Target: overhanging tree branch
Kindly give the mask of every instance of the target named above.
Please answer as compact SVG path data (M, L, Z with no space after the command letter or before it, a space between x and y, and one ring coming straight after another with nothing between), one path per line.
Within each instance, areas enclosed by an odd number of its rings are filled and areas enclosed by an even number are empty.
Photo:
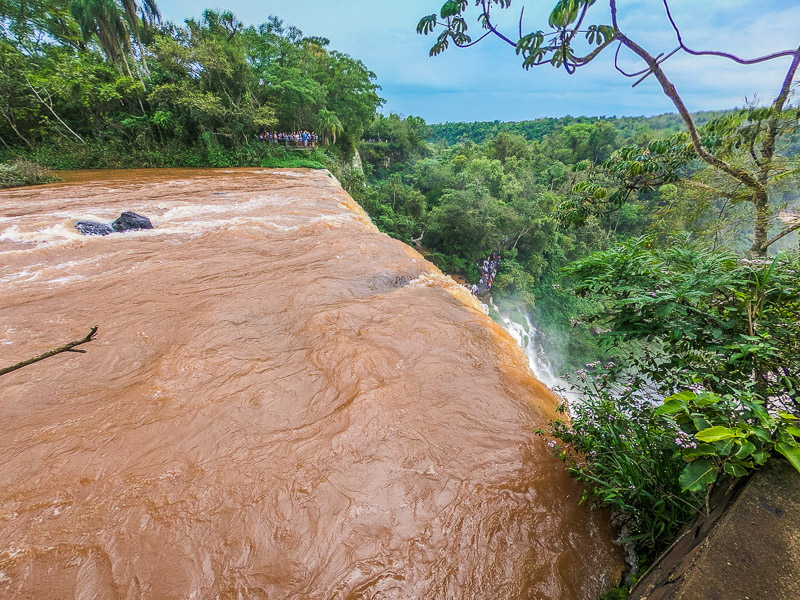
M736 190L729 192L712 186L707 184L689 179L686 179L679 182L681 184L714 194L714 195L731 200L742 200L742 196L735 193Z
M16 126L13 119L13 111L10 116L4 110L0 109L0 113L5 118L9 125L19 138L30 148L32 148L32 143L24 136L22 134Z
M697 158L720 171L748 189L720 195L725 198L751 201L755 209L753 244L750 252L764 254L770 220L769 184L775 169L773 160L776 150L776 141L781 132L782 114L800 63L800 49L782 51L750 59L719 51L697 51L687 46L671 11L669 0L661 0L668 20L680 44L671 52L655 55L624 33L619 23L617 1L609 0L611 25L592 24L581 30L589 8L596 4L595 0L559 0L549 17L550 34L540 30L523 35L524 8L519 12L519 37L516 42L501 32L493 21L491 11L495 4L505 10L512 4L509 0L479 0L474 3L480 12L478 20L486 33L474 43L467 34L467 25L463 15L470 3L466 0L448 1L442 9L442 17L448 23L440 23L435 14L422 18L416 30L422 34L432 33L439 25L445 28L431 51L432 56L447 49L450 37L460 48L473 45L491 33L515 49L524 59L523 65L526 69L548 63L557 68L563 67L570 74L594 59L613 43L618 43L614 61L615 68L626 77L638 77L634 87L652 75L677 110L689 133L690 146L680 146L679 151L689 159ZM792 62L778 94L770 109L751 110L743 119L757 124L730 123L721 125L725 135L738 135L749 141L749 151L754 163L746 160L741 167L736 159L729 156L731 148L708 141L706 146L693 116L673 83L665 73L662 64L679 51L695 56L718 56L747 66L791 56ZM626 71L619 65L619 56L623 45L646 63L646 68L632 73ZM585 33L588 44L598 46L582 57L574 57L574 46L578 33ZM760 157L754 146L760 144Z
M502 40L508 44L516 48L517 44L509 38L503 34L491 23L490 8L487 4L485 0L481 0L481 5L483 9L484 25L493 33Z
M629 49L642 59L649 66L650 70L659 82L665 95L670 99L687 126L692 143L696 153L703 161L717 168L755 190L760 190L764 188L759 181L746 171L735 167L712 154L703 145L696 124L691 114L674 85L667 77L656 58L637 43L621 32L618 25L616 0L610 0L612 22L619 40Z
M579 66L587 64L593 60L604 50L613 43L617 41L617 37L616 34L610 38L584 57L580 57L574 58L574 62Z
M51 105L43 100L31 82L26 75L26 79L29 86L34 93L39 102L45 106L56 118L56 119L78 139L83 143L85 143L82 137L73 131L60 117L54 110Z
M793 54L793 59L787 72L779 92L772 105L773 113L769 121L766 136L762 145L761 178L763 183L765 182L772 167L772 162L775 151L775 146L779 124L779 116L783 109L785 104L788 99L792 83L800 65L800 46Z
M619 54L623 44L620 42L617 47L615 54L614 65L615 63L615 69L619 72L624 76L630 78L640 76L650 71L649 67L633 73L629 73L623 70L619 65Z
M476 40L466 43L460 43L454 40L455 45L460 48L468 48L475 45L480 42L487 37L493 33L488 31Z
M772 60L776 58L792 56L795 52L794 50L781 51L753 59L743 59L731 53L716 51L699 51L693 50L686 46L682 39L682 35L671 13L668 0L662 0L669 21L676 35L680 48L689 54L696 56L716 56L728 59L743 65L751 65Z
M795 223L789 226L776 235L772 238L766 241L761 247L762 251L766 251L768 247L787 235L799 229L800 229L800 218Z

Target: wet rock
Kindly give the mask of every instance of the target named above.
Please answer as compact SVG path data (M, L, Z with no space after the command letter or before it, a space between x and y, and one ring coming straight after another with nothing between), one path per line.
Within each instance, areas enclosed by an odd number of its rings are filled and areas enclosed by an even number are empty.
M105 236L115 232L120 232L131 231L154 228L149 218L130 211L126 211L121 213L119 217L109 225L108 224L92 221L77 221L76 228L85 235L96 235Z
M96 235L105 236L114 232L112 226L107 224L93 221L77 221L76 227L83 235Z
M130 211L126 211L121 213L120 217L110 224L114 231L128 231L146 229L154 229L149 218Z

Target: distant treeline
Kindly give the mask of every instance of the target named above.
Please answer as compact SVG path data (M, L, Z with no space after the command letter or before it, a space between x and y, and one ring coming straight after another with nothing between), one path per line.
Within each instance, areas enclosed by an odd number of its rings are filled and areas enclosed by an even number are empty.
M480 278L474 263L501 249L505 261L493 288L496 298L513 297L532 307L540 327L550 337L543 342L558 368L576 368L598 357L597 338L589 326L576 326L586 309L586 301L563 291L568 287L561 270L573 262L643 235L652 236L659 246L667 246L675 235L687 235L699 246L745 253L752 237L752 208L692 157L656 165L665 172L654 172L650 144L684 148L682 120L675 113L649 117L565 117L513 123L503 122L427 124L423 119L392 114L378 117L364 129L364 138L358 146L363 169L344 169L336 175L382 231L408 243L418 240L432 253L427 257L448 273L459 273L474 283ZM648 173L653 182L648 189L634 190L624 203L602 207L615 189L630 190L629 181L617 179L603 163L616 155L613 165L622 165L639 175ZM795 129L787 128L778 144L782 161L795 164L800 153L800 137ZM740 118L732 111L698 113L704 137L720 131L719 120ZM792 206L796 195L787 175L772 186L777 206ZM745 149L738 142L744 133L729 133L731 151L741 154ZM798 243L787 235L775 248L788 249ZM599 208L581 217L576 210L593 204ZM591 184L591 200L581 191ZM460 137L450 144L446 136Z
M668 135L684 130L685 126L680 116L673 112L649 117L587 117L583 116L577 117L568 116L557 118L544 118L514 122L496 121L472 122L449 122L429 125L430 129L429 141L451 145L467 141L481 144L496 137L500 133L512 133L522 135L528 140L540 141L558 129L575 123L592 124L601 121L610 121L622 138L642 140L652 138L652 132L659 132ZM697 123L702 125L731 111L705 111L694 114Z

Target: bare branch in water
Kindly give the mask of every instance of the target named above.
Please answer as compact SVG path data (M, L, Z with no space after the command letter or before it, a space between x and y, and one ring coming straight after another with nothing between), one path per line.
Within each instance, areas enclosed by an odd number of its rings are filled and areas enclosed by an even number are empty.
M63 352L71 352L82 353L86 351L82 350L74 350L75 347L92 341L99 327L95 325L84 338L69 343L55 349L51 350L32 358L4 368L0 368L0 376L4 375L21 368Z

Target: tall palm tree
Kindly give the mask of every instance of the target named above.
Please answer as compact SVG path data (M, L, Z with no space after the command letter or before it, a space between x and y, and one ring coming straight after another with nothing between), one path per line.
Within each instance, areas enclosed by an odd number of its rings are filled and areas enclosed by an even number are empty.
M334 145L336 142L336 136L344 131L344 129L337 115L331 111L323 108L318 113L316 117L316 125L323 135L323 143L327 146L329 143L329 135L332 135Z
M141 16L141 22L149 25L154 26L160 23L161 17L160 10L154 0L143 0L141 3L136 0L120 0L131 24L138 21Z
M72 16L78 24L85 41L89 41L96 35L102 50L108 60L116 64L130 46L130 39L125 24L125 19L119 5L113 0L72 0L71 7Z
M141 29L142 25L154 26L160 23L161 17L160 11L154 0L142 0L142 3L135 0L119 0L122 4L128 25L133 34L139 49L139 53L144 66L145 72L149 71L143 46L141 42Z
M144 0L140 3L136 0L71 0L71 12L87 42L95 35L107 59L116 64L122 60L130 76L133 77L126 55L131 52L131 32L133 32L146 69L146 58L139 36L142 22L153 26L160 21L160 12L154 0Z

